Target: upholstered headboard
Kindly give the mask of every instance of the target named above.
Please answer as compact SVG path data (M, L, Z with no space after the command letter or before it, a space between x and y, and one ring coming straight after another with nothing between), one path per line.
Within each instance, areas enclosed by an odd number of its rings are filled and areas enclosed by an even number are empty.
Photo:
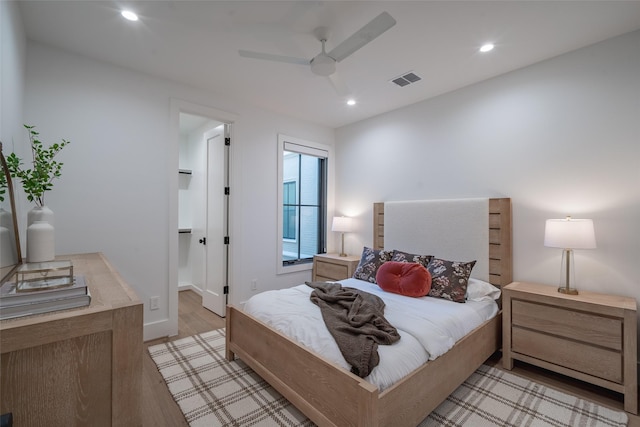
M374 215L373 232L375 249L399 249L415 253L434 255L441 258L458 261L477 261L471 276L486 281L498 286L509 284L512 280L512 239L511 200L507 198L483 199L462 199L411 201L374 203Z

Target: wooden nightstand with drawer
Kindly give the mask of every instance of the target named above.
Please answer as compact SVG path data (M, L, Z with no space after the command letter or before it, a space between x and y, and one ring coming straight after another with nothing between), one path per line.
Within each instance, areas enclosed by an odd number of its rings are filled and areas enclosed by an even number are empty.
M515 282L503 288L503 367L511 370L516 359L624 394L624 410L634 414L638 414L637 389L637 339L636 300L631 298L582 291L577 295L568 295L557 292L557 287L521 282Z
M342 257L337 254L318 254L314 256L312 279L314 281L336 281L352 277L355 270L360 260L360 257L347 255L347 256Z

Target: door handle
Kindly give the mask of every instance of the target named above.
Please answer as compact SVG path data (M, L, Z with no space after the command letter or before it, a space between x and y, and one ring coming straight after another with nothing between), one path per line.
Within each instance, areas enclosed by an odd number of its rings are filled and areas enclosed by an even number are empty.
M204 244L202 245L206 245L206 237L201 238L199 239L199 243Z

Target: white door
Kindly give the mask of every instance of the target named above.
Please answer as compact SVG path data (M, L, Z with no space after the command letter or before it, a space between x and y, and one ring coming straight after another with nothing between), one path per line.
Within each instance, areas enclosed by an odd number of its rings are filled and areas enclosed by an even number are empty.
M207 179L206 192L207 206L206 211L205 278L202 294L202 302L204 307L220 316L225 317L227 298L225 291L227 285L227 275L228 243L224 240L228 238L228 197L226 189L228 189L228 147L225 143L225 139L228 134L228 125L223 125L217 133L208 135L207 140Z

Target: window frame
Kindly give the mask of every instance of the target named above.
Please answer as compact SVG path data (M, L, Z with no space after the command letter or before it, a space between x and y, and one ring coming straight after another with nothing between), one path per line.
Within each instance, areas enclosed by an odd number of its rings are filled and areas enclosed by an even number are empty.
M327 145L285 135L278 133L278 173L277 230L277 274L282 274L308 270L312 269L313 262L302 262L283 265L283 218L284 182L283 178L284 160L283 156L285 151L291 151L303 154L324 158L326 159L325 184L325 192L324 211L321 215L325 225L325 234L322 238L324 242L324 246L320 253L326 253L328 242L328 224L327 220L331 202L329 191L332 173L332 147Z

